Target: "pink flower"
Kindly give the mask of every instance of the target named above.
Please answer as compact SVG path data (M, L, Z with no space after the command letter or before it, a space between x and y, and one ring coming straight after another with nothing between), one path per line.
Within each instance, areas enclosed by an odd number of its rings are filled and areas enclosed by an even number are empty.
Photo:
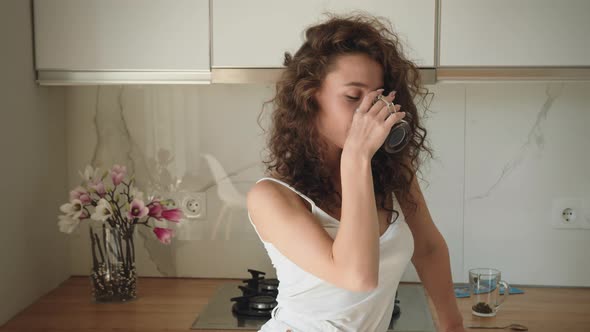
M77 186L74 190L70 191L70 200L79 199L82 203L83 204L88 204L92 201L89 194L85 188L81 186Z
M117 164L116 164L112 167L111 172L111 177L114 185L117 186L121 183L126 173L126 166L121 166Z
M174 222L179 222L180 220L183 216L183 214L180 209L177 208L173 209L163 210L160 215L165 219Z
M130 205L129 211L127 212L127 216L129 220L131 220L135 218L141 218L147 215L149 211L149 208L145 206L143 201L138 199L133 199L133 200Z
M106 192L104 184L101 180L93 180L89 185L90 188L96 191L97 195L101 197L101 198L105 196L106 194Z
M149 210L148 215L158 220L161 220L162 216L161 211L162 213L163 208L160 202L158 201L154 201L148 204Z
M165 244L170 244L171 240L174 235L174 233L172 229L163 228L157 227L156 226L153 230L159 241Z

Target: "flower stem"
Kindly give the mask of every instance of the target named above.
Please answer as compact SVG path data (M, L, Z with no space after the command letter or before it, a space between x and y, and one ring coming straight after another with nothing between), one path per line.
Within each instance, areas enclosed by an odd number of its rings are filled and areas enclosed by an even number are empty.
M93 262L93 269L96 270L98 269L98 262L96 256L96 251L95 246L96 242L94 237L93 235L92 228L90 225L89 229L91 241L92 254Z
M103 244L105 249L105 253L108 253L108 250L106 238L106 226L104 223L102 228L103 240ZM108 260L108 254L106 258L107 262ZM103 260L104 262L104 257Z
M105 262L105 259L102 250L100 246L100 242L97 234L96 233L92 233L94 238L95 238L95 242L97 245L98 250L99 248L99 252L101 257L101 261L104 262Z

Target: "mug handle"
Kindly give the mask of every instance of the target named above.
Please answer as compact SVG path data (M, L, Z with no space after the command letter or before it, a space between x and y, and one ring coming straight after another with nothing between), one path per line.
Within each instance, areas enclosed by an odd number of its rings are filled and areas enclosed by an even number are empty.
M499 302L496 303L496 310L500 308L500 306L504 303L507 298L509 294L509 289L510 289L509 285L506 281L502 280L501 280L497 283L499 284L503 286L504 286L504 292L503 296L498 296Z

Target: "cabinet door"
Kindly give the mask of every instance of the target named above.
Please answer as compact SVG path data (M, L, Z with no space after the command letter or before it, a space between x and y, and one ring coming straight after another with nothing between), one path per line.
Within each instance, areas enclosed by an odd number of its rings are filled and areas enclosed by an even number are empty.
M441 0L440 66L586 66L590 64L590 0L518 0Z
M308 0L290 1L256 0L243 1L237 0L212 0L212 68L243 67L282 67L284 51L289 51L292 55L300 47L304 40L304 30L307 26L324 20L327 16L322 14L323 10L341 14L357 9L364 10L374 15L383 16L389 19L404 45L404 53L420 67L434 67L435 0L369 0L365 1L349 0Z
M34 19L36 67L41 70L100 70L111 71L118 70L127 71L210 70L209 51L209 9L208 0L36 0L34 4Z

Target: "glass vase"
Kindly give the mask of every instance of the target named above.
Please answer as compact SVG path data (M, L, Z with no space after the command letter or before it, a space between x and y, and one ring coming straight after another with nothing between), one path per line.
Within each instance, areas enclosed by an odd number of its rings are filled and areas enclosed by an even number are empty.
M135 250L133 240L134 225L126 225L123 227L117 224L112 225L108 222L104 222L89 225L92 250L92 270L90 276L94 302L124 302L133 300L137 297L136 293L137 279L135 263Z

